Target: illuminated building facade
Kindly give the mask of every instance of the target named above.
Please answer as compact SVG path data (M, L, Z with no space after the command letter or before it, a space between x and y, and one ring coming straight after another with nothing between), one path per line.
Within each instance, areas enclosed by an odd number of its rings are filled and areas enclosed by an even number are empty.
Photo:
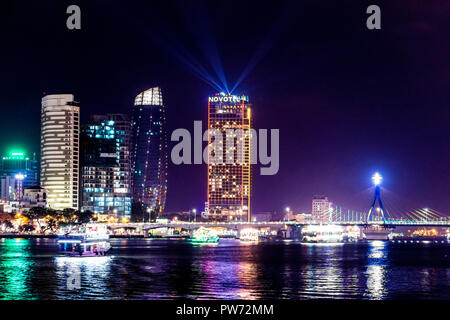
M16 180L14 176L8 175L0 177L1 193L1 199L5 201L13 201L18 200L18 190L20 193L20 188L19 184L20 182Z
M41 173L40 178L42 187L47 190L47 202L49 207L55 209L73 208L78 210L79 204L79 126L80 109L72 94L58 94L56 95L47 95L42 98L41 115Z
M16 150L11 152L0 159L0 178L5 185L1 187L6 193L2 192L2 199L9 200L4 198L5 195L9 199L14 192L19 198L21 194L14 191L19 185L11 189L11 184L12 180L18 180L15 175L23 176L23 180L20 181L20 185L21 189L27 188L39 185L39 165L33 154L33 158L28 157L25 152ZM18 183L12 183L14 186Z
M167 189L167 172L168 158L167 139L166 112L163 104L162 93L160 87L154 87L139 93L135 98L132 123L133 129L133 210L136 214L140 214L153 211L157 214L163 212L165 205Z
M113 214L120 218L131 218L132 195L131 162L131 123L127 115L121 114L109 114L105 115L93 115L89 124L82 126L81 141L81 209L91 211L97 214Z
M208 160L208 171L207 202L204 214L205 218L213 220L226 220L251 221L251 208L250 203L252 187L251 180L251 169L250 138L241 135L241 144L234 138L232 133L228 132L229 137L227 137L227 129L240 129L248 133L252 126L251 113L251 108L248 102L248 96L226 95L223 93L208 97L208 129L218 129L222 134L224 145L222 149L222 163L214 163ZM226 142L227 138L231 138L235 142L230 146L226 146ZM242 161L239 161L238 153L242 154Z
M331 207L331 203L329 202L327 197L320 195L315 195L317 196L313 196L312 203L312 220L316 222L322 222L324 223L329 222L329 218Z

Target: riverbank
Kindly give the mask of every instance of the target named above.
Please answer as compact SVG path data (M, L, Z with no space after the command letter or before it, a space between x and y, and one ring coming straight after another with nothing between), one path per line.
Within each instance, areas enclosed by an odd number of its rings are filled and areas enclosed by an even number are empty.
M144 238L144 236L142 235L110 235L109 237L113 239L115 238L124 239L132 239L130 238L137 239Z
M0 238L21 238L26 239L45 238L55 239L59 236L55 234L25 234L13 233L9 233L7 234L0 234ZM110 238L125 238L129 239L134 238L136 239L143 238L145 237L142 235L110 235Z
M9 233L7 234L0 234L0 238L22 238L26 239L43 238L57 238L57 235L45 234L21 234L13 233Z

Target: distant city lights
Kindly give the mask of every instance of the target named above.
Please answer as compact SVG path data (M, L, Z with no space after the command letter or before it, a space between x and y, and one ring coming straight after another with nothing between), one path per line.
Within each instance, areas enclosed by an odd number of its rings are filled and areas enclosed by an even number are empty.
M21 173L19 173L15 175L15 178L18 180L24 180L26 177L27 176Z

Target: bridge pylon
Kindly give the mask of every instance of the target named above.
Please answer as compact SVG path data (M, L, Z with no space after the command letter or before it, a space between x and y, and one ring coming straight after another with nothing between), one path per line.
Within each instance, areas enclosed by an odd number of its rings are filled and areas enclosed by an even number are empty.
M368 222L372 221L373 217L374 210L377 202L380 210L383 221L383 223L386 223L386 212L382 203L381 198L381 189L380 185L382 180L382 176L377 172L372 176L372 179L375 185L375 190L374 199L370 208L369 211L367 218L367 222Z

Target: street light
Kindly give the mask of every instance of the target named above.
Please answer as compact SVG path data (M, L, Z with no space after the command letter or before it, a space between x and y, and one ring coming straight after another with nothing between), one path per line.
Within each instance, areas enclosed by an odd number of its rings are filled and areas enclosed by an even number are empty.
M15 175L15 178L19 180L24 180L26 177L27 176L21 173L19 173Z
M290 211L290 207L286 207L285 210L288 215ZM286 220L286 216L285 215L284 220Z
M192 209L192 211L194 214L194 222L196 222L196 209L194 209L196 208Z

